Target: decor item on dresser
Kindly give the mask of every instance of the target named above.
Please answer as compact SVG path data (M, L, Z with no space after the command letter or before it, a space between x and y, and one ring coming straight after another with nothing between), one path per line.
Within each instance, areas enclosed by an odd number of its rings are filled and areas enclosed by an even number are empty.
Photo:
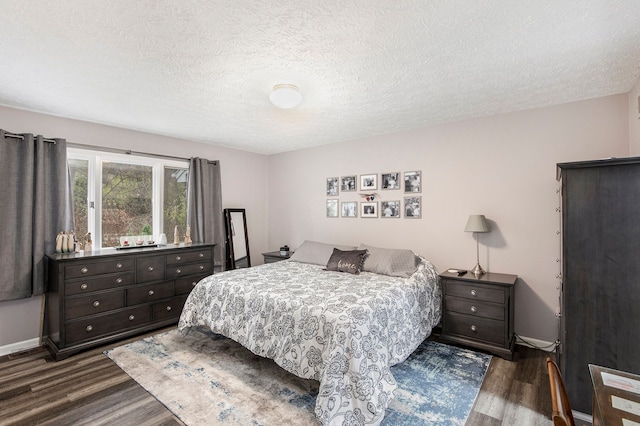
M480 266L479 259L479 235L475 235L477 233L485 233L490 232L489 226L484 215L470 215L466 224L465 228L465 232L473 232L476 237L477 249L477 262L475 266L471 271L476 275L480 275L485 273L484 269Z
M462 344L491 352L509 360L512 359L515 346L514 321L515 284L517 279L516 275L492 273L487 273L477 276L470 274L463 274L458 270L451 269L440 274L443 298L442 332L440 339L445 342Z
M187 299L177 328L184 334L194 327L205 325L215 332L235 340L256 354L272 359L287 371L301 377L320 381L320 389L315 408L317 419L324 424L340 424L351 421L356 416L369 425L380 424L397 385L389 368L405 360L431 332L440 319L441 295L437 271L429 261L412 253L415 271L407 278L364 271L356 274L325 270L335 249L350 251L356 248L309 241L305 241L288 261L272 263L205 278L194 289ZM223 315L233 306L244 306L243 315Z
M79 351L161 327L176 323L187 295L199 280L213 273L213 244L193 243L190 247L136 248L124 252L111 249L97 250L93 252L52 254L47 256L49 284L46 294L45 325L46 345L57 360L63 359Z
M592 364L623 371L640 373L640 340L637 335L640 322L640 295L638 278L640 274L640 223L638 219L640 210L640 157L558 163L558 177L561 181L561 205L558 209L561 226L562 269L559 278L561 309L559 363L573 410L588 414L592 413L592 381L586 365Z
M226 269L246 268L251 267L251 263L246 215L246 210L241 208L228 208L224 210L226 238Z

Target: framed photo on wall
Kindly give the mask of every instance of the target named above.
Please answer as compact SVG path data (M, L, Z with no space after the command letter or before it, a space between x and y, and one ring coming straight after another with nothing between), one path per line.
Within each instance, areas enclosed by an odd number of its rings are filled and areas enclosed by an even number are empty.
M377 218L378 216L378 202L361 202L360 205L361 217L364 218Z
M343 192L357 191L357 177L356 175L352 175L350 176L345 176L341 177L340 184L340 190Z
M400 172L393 172L391 173L385 173L381 174L381 190L397 190L401 189L401 179Z
M360 175L360 190L362 191L377 190L378 186L377 179L377 174L368 174L364 175Z
M342 207L341 211L342 213L342 217L353 218L357 217L357 202L342 202Z
M409 171L404 173L405 193L421 193L421 171Z
M382 218L400 218L400 201L382 201L380 208Z
M405 197L404 200L405 218L421 218L421 199L420 195L415 197Z
M336 199L328 199L326 202L326 213L327 217L332 218L337 218L338 216L338 200Z
M326 195L329 196L337 196L339 191L338 178L336 177L329 177L331 178L327 178L326 182L327 188Z

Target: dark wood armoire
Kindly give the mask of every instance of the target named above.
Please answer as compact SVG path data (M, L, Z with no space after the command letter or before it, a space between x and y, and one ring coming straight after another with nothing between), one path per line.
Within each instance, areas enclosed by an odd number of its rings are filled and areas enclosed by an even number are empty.
M640 157L634 157L558 164L558 175L562 183L562 267L560 365L573 409L589 415L592 411L592 388L588 365L594 364L640 374Z

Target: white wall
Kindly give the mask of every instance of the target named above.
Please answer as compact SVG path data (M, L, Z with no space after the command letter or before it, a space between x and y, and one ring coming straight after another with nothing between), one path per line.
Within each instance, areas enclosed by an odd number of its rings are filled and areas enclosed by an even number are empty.
M630 154L634 156L640 156L640 77L634 86L630 91L628 96L629 102L629 134Z
M153 153L187 158L196 156L220 161L221 167L222 191L223 207L246 208L252 260L256 263L262 263L261 253L267 250L267 174L268 160L266 156L194 142L95 124L0 107L0 128L11 132L41 134L47 137L56 137L65 138L69 142ZM40 334L41 297L0 302L0 348L14 345L16 350L24 347L34 346L33 341L38 339Z
M516 331L519 335L549 342L557 339L558 280L560 247L559 230L559 184L556 180L556 163L629 155L628 98L626 94L580 102L436 126L419 130L274 155L269 158L269 247L276 248L285 243L294 248L306 239L342 244L365 243L382 247L409 248L431 260L440 271L450 267L473 268L476 258L476 245L472 235L463 231L469 214L484 214L491 221L492 231L481 236L481 264L489 271L517 274L520 278L516 290ZM325 181L327 177L411 170L421 170L423 174L422 219L369 219L325 218ZM400 191L377 191L383 200L403 199ZM363 200L357 193L340 193L340 201Z

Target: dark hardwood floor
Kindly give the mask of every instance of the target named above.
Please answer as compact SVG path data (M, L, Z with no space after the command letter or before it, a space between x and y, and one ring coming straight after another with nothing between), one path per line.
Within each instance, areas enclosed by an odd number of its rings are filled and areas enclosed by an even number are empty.
M45 349L40 348L0 358L0 425L179 425L183 423L103 354L102 350L144 337L143 335L111 345L78 354L56 363ZM467 423L474 426L495 425L550 425L551 406L545 361L547 352L518 346L514 361L510 362L497 357L493 358L482 387Z

